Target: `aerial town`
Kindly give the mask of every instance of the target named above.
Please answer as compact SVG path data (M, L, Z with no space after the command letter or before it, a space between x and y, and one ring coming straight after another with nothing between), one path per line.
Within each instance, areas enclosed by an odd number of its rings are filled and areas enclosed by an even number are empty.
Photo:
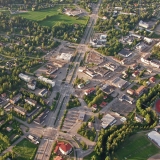
M134 160L160 160L160 0L61 0L0 0L0 160Z

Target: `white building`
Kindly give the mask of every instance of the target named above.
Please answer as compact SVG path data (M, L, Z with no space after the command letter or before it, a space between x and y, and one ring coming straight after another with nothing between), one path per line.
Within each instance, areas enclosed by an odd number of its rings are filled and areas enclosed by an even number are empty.
M147 29L149 28L149 24L145 22L144 22L141 20L140 19L139 26L144 28Z
M103 116L102 120L101 118L102 123L101 124L103 128L105 128L110 125L114 125L112 124L116 123L117 119L116 121L115 117L114 117L109 114L105 114L107 115Z
M54 81L44 77L43 76L39 76L38 79L41 81L45 82L49 84L53 87L55 86L55 82Z
M32 81L30 80L33 79L29 76L22 73L20 73L19 75L19 79L20 78L26 82Z
M32 83L27 83L27 87L32 90L35 90L36 86L36 84Z
M56 59L61 60L70 61L72 57L72 54L70 53L62 53L56 57Z
M154 41L152 39L145 37L144 36L144 41L148 44L150 44Z
M159 147L160 145L160 134L159 133L155 131L152 131L148 133L148 138L155 142Z
M42 89L38 94L42 97L46 96L48 92L46 89Z

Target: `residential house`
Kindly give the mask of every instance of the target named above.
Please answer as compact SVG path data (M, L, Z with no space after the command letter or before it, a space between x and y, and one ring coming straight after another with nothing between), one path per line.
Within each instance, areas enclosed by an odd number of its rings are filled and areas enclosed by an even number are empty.
M25 114L26 116L26 110L23 108L19 106L14 106L13 110L18 113L19 113L24 116Z
M142 95L145 90L145 86L141 86L135 91L136 95L138 95L138 96Z
M20 93L18 94L11 99L10 98L10 103L14 104L19 101L22 97L22 94Z
M156 79L155 77L152 77L148 80L152 83L155 83Z
M25 102L33 106L36 106L37 102L37 101L34 100L29 98L27 98L26 97Z
M89 89L84 92L86 94L84 95L89 95L95 92L95 88L91 88Z

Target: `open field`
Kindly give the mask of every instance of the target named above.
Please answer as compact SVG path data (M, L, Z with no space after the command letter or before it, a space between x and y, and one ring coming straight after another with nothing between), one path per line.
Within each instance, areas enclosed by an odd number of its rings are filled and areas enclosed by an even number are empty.
M18 160L29 160L27 159L33 160L35 155L35 153L37 149L37 145L36 145L32 143L28 140L26 139L24 139L18 143L13 149L13 151L19 156L15 159Z
M55 24L60 22L72 24L79 24L86 25L87 21L88 21L88 17L81 17L77 18L79 17L68 16L64 14L62 14L60 10L60 6L55 6L54 8L44 9L37 11L31 11L23 13L20 13L19 15L27 19L31 20L36 21L41 25L47 26L51 26L55 25Z
M123 159L132 160L145 160L147 159L153 155L160 152L160 149L153 144L147 137L147 136L141 133L139 133L135 135L130 137L127 139L125 141L119 148L118 151L115 152L114 157L115 157L119 160L125 160Z

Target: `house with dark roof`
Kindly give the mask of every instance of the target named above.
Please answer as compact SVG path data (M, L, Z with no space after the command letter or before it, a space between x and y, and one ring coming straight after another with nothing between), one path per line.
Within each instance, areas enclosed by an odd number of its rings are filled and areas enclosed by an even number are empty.
M133 54L128 50L126 49L122 49L118 54L119 55L126 58L130 56L131 55Z

